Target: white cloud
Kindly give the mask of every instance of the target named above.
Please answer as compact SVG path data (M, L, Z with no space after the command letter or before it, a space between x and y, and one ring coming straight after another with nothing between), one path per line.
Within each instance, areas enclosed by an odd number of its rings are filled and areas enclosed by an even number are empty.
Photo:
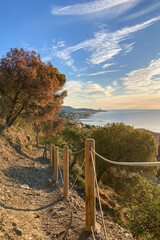
M129 27L125 27L121 29L114 32L110 32L106 30L103 30L94 34L94 38L86 40L75 45L67 48L61 49L60 50L58 46L54 46L50 55L45 57L44 60L49 59L50 59L55 56L63 60L68 65L75 69L74 62L70 54L79 50L87 50L90 55L89 59L88 57L88 62L94 64L99 64L104 62L123 52L131 51L135 43L130 43L124 44L125 39L126 40L134 33L150 26L156 22L160 20L160 17L156 17L142 23Z
M59 47L65 47L65 41L59 41L58 44Z
M86 82L78 81L70 81L66 83L66 89L68 92L68 96L86 97L88 97L88 95L93 98L97 98L104 96L109 96L112 92L116 90L116 89L111 86L102 87L102 86L98 84L91 81Z
M78 77L83 76L95 76L104 74L114 72L121 71L119 70L110 70L106 71L102 71L88 74L82 73L83 74L79 74L75 75Z
M139 2L139 0L97 0L89 2L78 4L69 5L64 7L60 7L54 6L53 5L51 13L54 15L75 15L79 16L101 12L105 10L109 10L108 12L112 11L112 12L115 15L123 12L130 8ZM113 18L113 14L112 15Z
M128 65L124 64L126 65L120 65L120 68L126 67Z
M113 80L113 85L116 86L118 84L116 80L114 82Z
M160 20L160 17L156 17L158 18L153 18L147 21L142 23L143 24L138 24L131 27L126 27L116 31L112 33L106 32L108 31L104 32L96 33L95 36L94 41L90 42L90 51L92 51L91 57L90 58L90 62L94 64L98 64L110 59L121 52L126 50L126 46L121 44L124 41L132 34L134 33L150 26L157 21ZM127 45L131 48L133 46L133 42L131 45Z
M67 66L71 67L73 69L71 70L77 71L76 67L74 65L74 61L71 56L70 53L67 48L63 50L60 48L63 48L65 45L63 41L59 41L56 47L55 45L51 48L50 52L51 52L49 55L42 58L42 61L46 62L52 60L54 56L55 57L56 57L63 60L63 63Z
M30 46L30 44L26 43L23 42L22 44L24 49L28 51L33 51L37 52L39 51L35 48Z
M147 6L147 8L137 12L129 15L129 16L123 18L124 21L126 21L141 17L141 16L151 13L149 12L153 12L153 11L158 9L160 6L160 2L155 2L155 3L151 1L150 0L151 5Z
M131 52L135 43L134 41L133 43L127 44L124 45L124 52L127 53Z
M99 99L103 97L108 97L112 95L112 92L116 91L116 88L112 86L109 86L103 87L100 85L91 81L86 82L78 81L70 81L66 83L66 90L68 91L68 95L66 99L65 100L65 104L74 105L75 107L82 106L88 106L92 103L93 104L97 98L98 99Z
M109 86L103 87L98 84L91 81L87 82L87 83L79 81L71 81L66 84L66 88L68 91L68 96L65 100L65 104L68 105L75 107L88 107L97 108L101 107L103 109L148 109L156 108L159 109L160 103L160 91L154 94L142 93L138 95L130 92L130 95L113 95L112 93L117 90L117 86L115 89L114 83L113 81L112 86Z
M101 67L104 69L105 69L113 65L115 65L115 63L109 63L105 64Z
M137 94L145 93L149 93L151 94L157 91L160 91L160 57L159 59L151 61L148 67L132 71L129 73L125 75L128 75L120 80L122 80L126 90L128 91L132 91Z

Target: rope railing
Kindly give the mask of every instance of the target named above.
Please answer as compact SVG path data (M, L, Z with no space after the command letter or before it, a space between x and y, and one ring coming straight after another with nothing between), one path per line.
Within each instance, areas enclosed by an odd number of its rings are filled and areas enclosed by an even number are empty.
M98 200L100 209L100 212L102 220L103 227L105 239L106 240L108 239L107 236L105 224L104 219L102 208L100 197L98 183L96 174L95 165L93 159L93 153L94 152L90 151L91 153L91 157L93 168L94 175L96 187Z
M84 151L86 149L84 148L76 152L72 152L73 155Z
M160 162L119 162L110 160L105 158L96 152L91 148L90 147L91 152L95 153L96 155L105 161L111 164L122 166L135 166L139 167L138 166L142 167L151 166L160 166Z
M76 178L70 190L71 191L72 191L80 175L80 171ZM85 159L84 159L81 167L83 168L85 161Z
M93 139L86 139L85 142L85 148L82 149L76 152L71 153L74 154L72 155L77 154L83 152L85 149L85 159L82 164L82 169L85 163L85 202L86 206L85 210L86 214L86 223L85 230L88 231L92 232L92 236L94 240L95 238L94 233L96 230L95 224L96 214L96 205L95 186L96 188L97 194L100 210L100 212L102 220L105 239L106 240L108 239L106 231L106 227L104 222L104 218L102 208L100 197L99 189L97 179L95 165L95 155L97 156L108 163L119 166L123 166L146 167L156 167L160 166L160 162L119 162L110 160L102 156L98 153L95 150L95 140ZM61 167L60 169L59 163L57 163L58 167L55 169L59 169L58 173L60 174L60 178L62 182L63 186L63 195L66 199L67 198L69 194L69 150L68 146L64 146L63 149L63 175L62 177ZM55 167L56 160L57 162L59 158L58 152L57 155L52 153L53 149L51 147L51 163L54 165L52 171ZM70 192L73 189L80 175L80 171L79 174L77 174L76 178L72 186L71 185ZM54 145L54 150L55 152L56 148Z
M91 228L93 240L96 240L92 226L91 227Z

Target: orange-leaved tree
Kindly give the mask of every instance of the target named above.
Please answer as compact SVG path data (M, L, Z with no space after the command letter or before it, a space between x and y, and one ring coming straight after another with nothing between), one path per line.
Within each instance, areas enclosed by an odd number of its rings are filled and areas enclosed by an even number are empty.
M36 145L39 146L39 135L41 132L47 137L55 136L56 134L61 132L62 129L65 124L65 120L62 118L58 118L58 116L56 116L56 118L52 120L46 121L47 122L43 121L42 123L42 121L38 123L39 122L34 122L33 126L34 128L35 133L36 131Z
M33 51L29 52L22 49L18 50L19 49L15 48L9 51L6 56L1 58L0 65L0 114L5 123L1 131L11 126L19 116L32 122L36 122L38 124L41 122L53 121L55 117L53 116L57 116L62 106L63 100L66 95L66 91L61 91L66 81L65 75L60 73L57 68L53 67L51 63L46 64L41 60L40 55Z

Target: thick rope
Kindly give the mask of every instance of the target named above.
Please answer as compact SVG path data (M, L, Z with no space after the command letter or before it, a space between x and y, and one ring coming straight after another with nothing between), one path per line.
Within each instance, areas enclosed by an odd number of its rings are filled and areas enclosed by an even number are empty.
M76 154L81 152L85 150L85 148L82 149L76 152L71 153L73 154Z
M139 167L138 166L142 167L149 166L160 166L160 162L118 162L110 160L107 159L102 156L96 152L91 148L90 148L93 153L94 153L99 157L105 161L111 164L123 166L135 166Z
M72 191L75 185L75 184L77 181L80 175L80 173L79 173L76 178L70 190L71 191ZM85 159L84 159L82 164L82 168L83 168L85 161Z
M102 205L101 204L99 191L97 179L95 167L93 159L93 155L92 151L90 151L91 153L91 157L93 168L95 180L96 185L97 195L99 203L100 211L103 225L105 240L109 239L107 238L106 227L105 226L103 213L102 209Z
M91 228L93 240L96 240L92 226L91 227Z

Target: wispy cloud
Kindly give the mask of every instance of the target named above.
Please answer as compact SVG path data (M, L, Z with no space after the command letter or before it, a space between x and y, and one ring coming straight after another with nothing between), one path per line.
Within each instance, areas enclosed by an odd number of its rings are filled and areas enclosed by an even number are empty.
M133 43L127 44L124 45L124 50L125 54L131 52L135 43L134 41Z
M148 93L152 94L158 91L160 91L160 57L159 59L151 61L148 67L135 70L125 75L127 75L127 76L121 79L126 90L130 92L130 94L133 93L137 94Z
M151 1L149 6L147 6L147 8L137 12L129 15L129 16L123 18L124 21L132 20L136 18L138 18L145 15L150 13L159 8L160 8L160 2L155 2Z
M22 45L25 50L29 51L33 51L37 52L39 51L35 48L31 46L29 45L31 44L25 43L23 41Z
M107 71L102 71L88 74L87 73L77 74L77 77L84 76L92 76L103 75L103 74L115 72L116 72L121 70L109 70Z
M62 62L67 66L71 67L73 71L77 71L77 69L74 64L74 60L72 58L70 54L70 52L69 48L63 49L61 49L65 47L65 45L63 41L57 43L57 47L55 44L50 50L50 54L42 58L42 61L47 62L52 60L54 56L55 57L56 57L64 61Z
M119 13L120 11L123 12L127 10L129 8L133 6L140 1L138 0L96 0L90 2L78 4L69 5L64 7L53 6L51 11L53 15L78 15L78 16L95 13L99 12L110 9L109 10L113 9L112 11L116 10L115 11L115 15ZM118 6L118 10L117 8Z
M77 51L79 50L83 50L87 51L90 55L88 59L88 63L94 64L98 64L103 63L108 60L121 53L122 52L126 53L130 52L133 48L134 43L124 43L132 34L148 27L160 20L160 17L156 17L142 23L129 27L128 26L118 30L114 32L110 32L107 30L103 30L94 34L94 38L89 39L79 43L73 46L68 47L64 47L64 49L60 48L58 45L53 47L53 48L50 55L45 57L43 61L50 60L55 56L65 61L65 64L72 67L73 69L75 68L73 59L71 56L72 53Z
M94 64L98 64L110 59L114 56L118 54L123 51L125 52L126 50L126 45L121 44L130 36L134 33L150 26L157 21L160 20L160 17L156 17L158 18L153 18L140 24L135 25L131 27L126 27L111 33L107 32L100 32L95 34L95 36L94 41L90 42L91 46L90 49L92 52L92 54L90 58L90 62ZM131 45L128 45L130 48L134 46L132 45L135 43L131 43Z
M105 64L101 67L104 69L105 69L113 65L115 65L115 63L109 63Z

